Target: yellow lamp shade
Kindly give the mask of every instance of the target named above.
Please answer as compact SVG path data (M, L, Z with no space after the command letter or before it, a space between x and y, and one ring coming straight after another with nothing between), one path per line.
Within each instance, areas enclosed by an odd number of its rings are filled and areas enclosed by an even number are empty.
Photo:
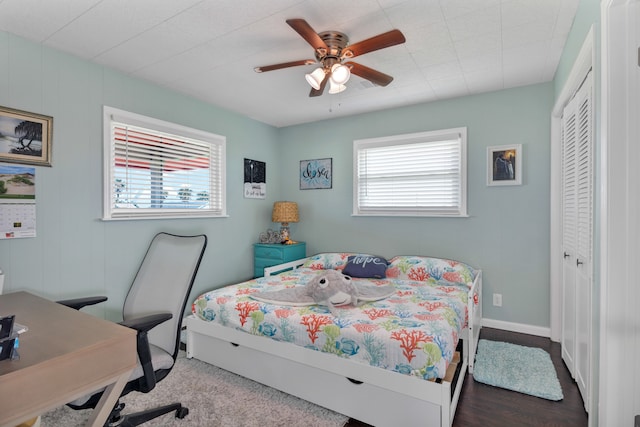
M278 201L273 204L272 219L273 222L287 223L294 222L299 222L299 216L298 207L297 203L288 201Z

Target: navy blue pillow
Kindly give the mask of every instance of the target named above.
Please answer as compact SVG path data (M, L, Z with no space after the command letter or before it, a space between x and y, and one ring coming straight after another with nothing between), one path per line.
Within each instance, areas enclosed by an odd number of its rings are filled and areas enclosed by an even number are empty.
M386 259L377 256L363 255L357 255L355 256L349 256L347 264L343 270L343 274L353 277L360 278L386 278L386 270L388 263Z

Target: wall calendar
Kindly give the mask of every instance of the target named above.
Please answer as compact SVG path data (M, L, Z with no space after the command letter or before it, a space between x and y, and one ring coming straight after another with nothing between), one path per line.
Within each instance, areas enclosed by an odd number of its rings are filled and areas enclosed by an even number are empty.
M0 239L25 238L36 236L35 167L13 166L0 165Z

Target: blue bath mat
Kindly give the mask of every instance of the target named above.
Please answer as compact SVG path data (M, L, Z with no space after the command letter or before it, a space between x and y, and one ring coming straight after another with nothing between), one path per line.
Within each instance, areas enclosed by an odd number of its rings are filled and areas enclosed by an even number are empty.
M473 374L475 380L482 383L535 396L554 401L563 400L563 395L556 371L549 354L544 349L522 346L504 342L492 341L481 339L478 345Z

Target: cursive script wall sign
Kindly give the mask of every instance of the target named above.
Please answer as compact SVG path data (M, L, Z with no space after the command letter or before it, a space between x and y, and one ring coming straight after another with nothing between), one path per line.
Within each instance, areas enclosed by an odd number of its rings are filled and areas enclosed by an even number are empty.
M313 189L328 189L332 188L332 158L326 158L324 159L304 160L300 161L300 190Z

